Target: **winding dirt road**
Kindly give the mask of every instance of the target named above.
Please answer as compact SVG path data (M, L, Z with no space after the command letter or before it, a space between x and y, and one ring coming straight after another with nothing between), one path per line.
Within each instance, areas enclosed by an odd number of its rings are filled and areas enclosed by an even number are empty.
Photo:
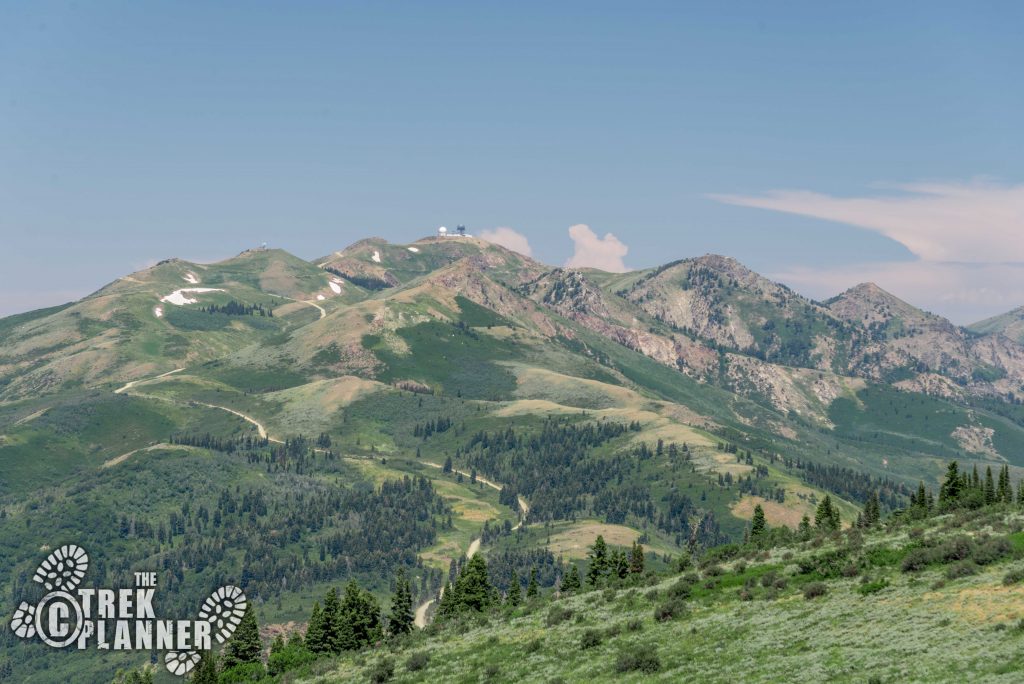
M430 607L438 599L431 599L418 606L415 612L414 622L415 626L422 629L427 625L426 617ZM527 501L521 496L516 496L521 513L520 520L511 530L515 531L522 527L530 509ZM470 544L465 558L470 559L479 552L482 544L482 538L476 538ZM475 480L498 491L502 490L504 486L477 475ZM443 470L443 465L429 461L421 461L426 465ZM472 478L472 474L454 468L452 472L460 474L467 478ZM437 597L440 598L443 594L443 588Z
M312 301L304 300L300 300L276 294L272 293L266 293L272 296L299 303L308 305L314 307L319 310L320 314L319 318L322 319L326 317L327 313L325 309L321 306Z

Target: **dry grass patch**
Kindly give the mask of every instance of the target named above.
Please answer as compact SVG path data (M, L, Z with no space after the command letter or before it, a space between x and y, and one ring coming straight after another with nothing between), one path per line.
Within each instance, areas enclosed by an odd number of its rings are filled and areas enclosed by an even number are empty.
M555 556L562 555L568 558L586 558L589 547L594 543L598 535L603 536L606 543L612 546L630 546L641 535L638 531L625 526L593 522L577 524L566 530L552 536L548 548Z
M733 515L741 519L748 520L752 519L755 507L760 504L764 511L766 520L769 525L778 526L784 525L791 528L796 528L804 514L813 515L811 507L800 502L792 504L788 501L781 504L775 501L770 501L762 497L748 495L732 505L730 509Z

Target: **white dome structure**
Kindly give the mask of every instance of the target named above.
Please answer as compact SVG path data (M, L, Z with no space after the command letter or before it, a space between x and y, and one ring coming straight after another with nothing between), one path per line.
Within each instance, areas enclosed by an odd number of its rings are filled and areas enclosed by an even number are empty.
M443 237L448 235L447 234L447 228L443 226L442 226L438 228L438 235Z

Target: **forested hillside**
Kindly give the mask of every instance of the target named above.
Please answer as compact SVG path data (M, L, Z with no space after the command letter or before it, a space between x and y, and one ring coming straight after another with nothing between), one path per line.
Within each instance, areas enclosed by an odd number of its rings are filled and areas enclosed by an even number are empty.
M250 598L263 641L317 669L336 646L289 646L290 634L308 630L316 601L325 612L344 611L381 611L361 628L360 647L391 649L387 606L398 588L411 608L416 644L440 629L455 647L482 628L462 619L462 601L528 630L543 630L552 593L581 620L579 629L595 630L616 615L653 610L681 557L731 568L739 548L748 563L769 553L778 577L789 564L751 542L763 533L797 557L817 547L845 546L868 506L897 538L919 498L919 483L937 492L950 459L972 472L1001 471L995 491L1016 488L1024 469L1023 349L997 329L970 333L869 286L824 303L813 302L725 257L708 256L627 274L551 267L479 239L450 237L397 246L373 237L310 263L279 250L251 249L221 263L201 264L172 259L123 277L78 302L0 320L0 592L11 607L40 598L33 573L49 550L73 543L89 550L88 582L98 587L130 584L133 572L156 571L164 613L189 616L216 587L233 582ZM157 654L88 651L68 654L17 639L6 622L0 630L0 674L11 681L50 682L55 677L107 681L117 669L136 669ZM562 587L590 576L597 539L608 546L608 568L589 598ZM583 638L573 618L564 620L571 643ZM966 489L986 497L984 475ZM356 659L330 665L364 673ZM676 624L670 620L643 627L653 634ZM506 606L518 588L523 606ZM526 676L512 668L493 677ZM810 533L817 515L824 532ZM618 599L598 601L611 588Z

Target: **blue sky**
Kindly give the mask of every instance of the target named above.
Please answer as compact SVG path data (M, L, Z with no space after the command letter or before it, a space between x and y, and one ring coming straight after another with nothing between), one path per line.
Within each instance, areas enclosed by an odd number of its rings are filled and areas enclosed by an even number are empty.
M575 258L570 226L586 224L599 240L609 232L627 249L619 264L638 268L708 252L726 253L813 296L824 297L869 278L916 303L965 323L1024 303L1024 178L1023 4L1017 3L334 3L44 2L0 4L0 315L65 301L164 257L217 260L264 241L310 259L372 234L397 242L415 240L442 224L464 223L475 233L505 226L527 240L534 257L556 265Z

